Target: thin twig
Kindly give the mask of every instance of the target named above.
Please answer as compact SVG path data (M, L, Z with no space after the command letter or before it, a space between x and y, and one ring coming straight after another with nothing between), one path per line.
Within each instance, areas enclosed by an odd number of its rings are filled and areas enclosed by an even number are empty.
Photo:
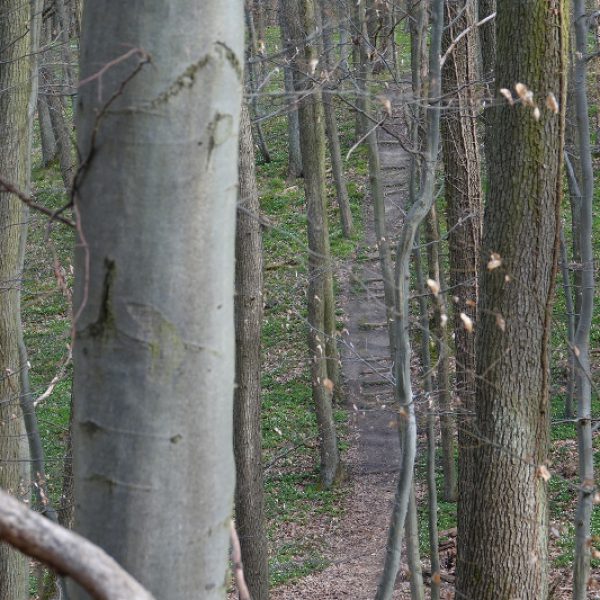
M33 406L37 408L43 401L50 397L55 388L57 384L65 378L67 368L70 363L72 358L70 350L67 357L61 366L58 372L51 381L46 390L33 402Z
M494 12L489 15L483 19L478 22L473 24L462 31L451 43L443 56L440 61L440 65L443 66L445 62L460 40L472 30L472 29L480 26L495 18L496 16L496 12Z
M0 175L0 185L3 189L5 191L13 194L25 204L32 209L49 216L51 221L56 220L75 229L75 224L72 220L62 216L55 211L40 204L36 203L34 197L26 193Z
M239 595L239 600L252 600L245 580L241 554L241 547L237 531L233 519L230 521L230 533L232 549L231 554L234 575Z

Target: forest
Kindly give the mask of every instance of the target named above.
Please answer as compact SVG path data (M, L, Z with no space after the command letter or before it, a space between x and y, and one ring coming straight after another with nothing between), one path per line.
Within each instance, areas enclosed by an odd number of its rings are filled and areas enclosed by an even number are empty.
M0 0L0 600L587 600L600 599L600 316L597 281L600 241L600 0L139 0Z

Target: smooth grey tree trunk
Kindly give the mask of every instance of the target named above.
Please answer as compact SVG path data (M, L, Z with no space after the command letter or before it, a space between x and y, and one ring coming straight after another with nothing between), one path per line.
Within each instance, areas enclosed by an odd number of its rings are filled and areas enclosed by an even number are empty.
M347 0L338 0L336 10L338 18L339 46L339 67L342 75L346 78L350 72L349 61L351 53L351 46L352 44L350 30L351 23L350 10Z
M75 258L74 337L74 408L73 427L75 530L106 550L157 598L175 600L226 598L231 513L234 499L233 411L234 359L234 248L238 177L238 132L243 82L243 7L240 0L180 1L176 7L163 0L146 5L99 0L85 3L78 107L78 149L83 158L76 182L75 207L79 232ZM76 600L88 597L74 584L69 595Z
M428 517L431 570L432 575L431 586L431 592L432 600L437 596L439 600L439 584L434 577L434 573L439 573L439 562L437 516L437 490L435 478L436 463L435 459L436 447L434 401L434 393L432 377L430 346L431 341L430 330L429 303L427 298L429 291L425 284L422 253L420 242L420 227L415 236L415 244L413 253L416 288L418 295L419 314L420 366L424 396L428 399L427 426L427 483ZM407 519L407 549L408 545L409 528L412 499L411 498Z
M576 359L573 349L575 342L575 321L573 297L573 291L570 276L568 257L566 243L564 233L564 228L561 222L560 243L560 268L561 272L563 293L565 300L565 317L567 328L567 342L570 348L568 356L567 377L567 382L564 406L564 419L574 419L575 379L575 369Z
M26 452L27 444L20 402L21 391L20 360L18 346L21 333L20 316L20 292L23 237L25 230L22 225L27 213L19 199L0 187L0 461L0 487L19 499L29 500L29 469ZM30 177L29 112L31 88L30 31L30 2L12 1L3 2L0 17L0 140L0 174L21 190L27 193ZM25 600L28 596L28 562L23 555L0 541L0 598L10 600Z
M66 191L70 191L74 174L75 165L73 160L71 135L72 131L72 121L67 117L64 99L62 94L66 87L70 89L69 85L57 79L54 67L51 63L57 60L56 52L48 51L43 53L41 63L39 67L39 76L42 98L48 108L48 114L52 129L52 133L56 146L56 153L59 163L61 174ZM52 45L52 20L48 19L42 23L42 45ZM63 62L64 58L61 53Z
M352 26L354 32L353 57L353 72L356 97L356 111L355 136L357 141L363 137L371 125L367 118L368 102L368 95L369 91L367 82L369 69L369 43L365 10L365 2L360 2L356 3L351 0Z
M435 303L435 311L430 327L436 342L437 354L437 375L436 388L441 434L442 465L443 477L443 499L447 502L455 502L457 498L457 474L455 458L455 422L452 413L450 384L449 347L449 338L446 327L442 320L443 316L447 315L445 295L442 291L434 295ZM438 283L440 290L446 290L446 280L442 260L440 260L440 233L436 207L434 203L426 220L427 247L429 270L429 278Z
M419 230L415 237L414 263L419 301L419 312L421 347L421 370L423 374L423 386L425 395L428 400L427 423L427 477L429 537L431 572L431 600L439 600L440 594L440 569L438 523L438 510L436 472L436 446L435 409L436 405L431 373L430 340L431 342L428 304L427 299L428 289L425 285L422 262ZM438 382L438 395L439 393L439 380Z
M594 454L592 424L592 375L590 359L590 337L594 306L594 284L593 221L594 175L591 149L589 111L587 91L587 49L588 25L585 0L573 0L573 10L576 52L574 59L574 76L573 91L577 123L578 145L581 168L581 198L579 227L582 270L581 279L581 310L574 337L573 351L576 360L577 430L580 486L575 519L575 556L573 576L573 600L585 600L591 571L591 518L593 507L593 496L596 489L594 474Z
M269 587L268 553L264 506L261 424L261 347L260 343L263 308L263 265L259 199L255 173L255 154L248 106L243 104L240 128L239 170L240 188L236 229L235 312L236 356L236 387L234 397L234 449L236 465L235 517L241 548L245 577L253 600L267 600Z
M408 331L409 317L409 267L415 236L419 226L430 210L434 199L435 170L439 146L439 134L440 112L437 104L441 91L441 67L440 60L443 25L443 0L433 0L431 4L431 40L429 54L429 67L430 81L427 114L427 136L424 152L422 186L418 197L407 213L397 246L395 272L396 294L396 329L395 376L396 380L395 395L402 422L401 432L403 452L388 536L384 568L376 594L376 600L389 600L392 596L396 576L399 568L404 526L412 487L416 445L417 429L411 381L411 348Z
M365 140L369 173L369 185L373 207L374 225L380 265L382 274L387 325L389 337L391 357L395 355L396 342L395 337L395 309L394 270L386 224L385 197L384 193L377 132L369 118L366 125L370 131ZM359 15L358 20L362 27L361 47L369 43L366 22L364 14L364 6L358 6L356 9ZM364 117L368 116L372 109L372 104L367 97L362 107L365 112ZM372 76L367 61L363 73L368 84ZM361 55L366 53L361 49Z

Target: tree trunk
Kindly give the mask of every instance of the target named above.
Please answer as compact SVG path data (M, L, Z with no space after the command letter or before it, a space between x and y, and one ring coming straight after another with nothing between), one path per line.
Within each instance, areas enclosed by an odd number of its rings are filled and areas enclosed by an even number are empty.
M332 375L330 368L333 357L330 353L328 330L332 317L325 314L332 309L331 260L329 250L327 220L325 211L324 132L324 119L320 89L311 85L310 66L317 54L314 44L307 41L314 31L315 11L313 0L284 0L286 19L292 42L301 49L294 68L299 75L297 81L297 90L303 97L299 105L300 139L304 172L305 193L307 208L309 260L308 316L313 398L315 403L319 432L321 440L321 477L324 487L331 487L341 472L341 467L332 408Z
M260 209L255 173L255 157L249 113L247 106L243 104L240 128L240 148L239 167L240 189L236 237L236 285L235 308L236 356L236 387L234 395L234 448L236 467L235 515L240 542L245 575L253 600L266 600L268 596L268 554L264 508L261 426L260 346L261 326L263 309L262 244L259 219Z
M0 373L0 487L24 501L29 498L29 476L26 449L27 444L20 405L20 361L18 347L20 332L21 243L24 232L22 225L26 213L20 200L0 187ZM3 3L0 18L0 114L0 174L22 190L27 191L29 184L29 125L28 110L30 98L30 2L10 1ZM4 543L0 543L0 599L23 600L28 597L28 563L25 557Z
M418 197L408 211L401 232L396 251L395 280L396 285L395 354L395 397L401 417L401 436L403 451L386 547L385 563L376 594L376 600L389 600L392 596L397 572L399 567L404 525L409 506L416 450L417 428L411 381L411 346L408 333L409 325L409 267L415 236L419 226L430 210L434 200L435 171L439 146L439 126L440 112L437 104L441 91L441 66L440 61L443 24L443 0L433 0L431 7L431 40L429 54L430 85L427 112L427 136L424 152L422 186Z
M42 63L39 68L39 78L41 86L41 93L48 108L48 113L56 146L56 153L58 158L61 174L66 191L70 191L74 174L74 164L72 153L71 133L72 129L71 123L66 114L63 94L64 88L63 82L58 81L54 72L52 62L61 59L53 55L52 51L46 51L42 59ZM42 25L42 46L52 45L52 19L47 19Z
M284 84L286 95L288 99L287 124L288 166L288 178L292 180L302 175L302 161L300 147L300 135L298 113L298 107L295 95L294 73L292 64L294 49L288 28L284 3L284 0L279 0L279 20L282 43L282 45L285 50L285 59L283 68L284 74Z
M441 434L442 464L444 486L443 499L447 502L455 502L457 498L457 480L455 458L455 421L452 415L450 383L449 352L449 342L446 326L441 320L447 313L444 291L434 295L436 308L431 325L437 348L437 383L436 388ZM446 281L440 256L440 237L437 210L434 203L426 221L428 261L429 265L429 278L437 282L441 290L446 290Z
M482 61L482 69L484 81L489 90L494 90L494 68L496 57L496 24L493 19L478 27L479 32ZM496 4L497 0L460 0L460 4L464 5L466 2L471 4L470 11L472 16L478 12L478 17L481 21L496 11ZM448 7L449 11L453 12L455 7L453 2L449 2ZM478 1L477 7L470 3ZM455 33L459 33L463 30L457 28Z
M42 80L48 82L46 96L46 100L49 110L49 114L57 150L61 174L66 192L71 189L74 173L74 166L71 151L71 146L70 129L64 111L63 105L57 91L57 84L54 80L53 76L47 67L41 66L40 71Z
M338 128L333 97L335 92L331 86L325 86L323 93L324 112L327 136L331 160L332 172L336 190L343 237L350 238L353 233L353 223L349 200L343 168ZM331 17L324 1L319 0L323 35L324 59L325 67L330 77L334 70L331 60L333 52L333 44L331 30Z
M337 4L336 10L338 18L339 44L339 66L341 73L344 78L348 77L350 72L349 61L351 53L351 49L352 41L350 33L351 21L350 15L351 11L347 1L345 0L340 0Z
M571 283L566 243L564 236L564 228L561 223L560 256L560 265L562 280L563 293L565 300L565 317L567 328L567 342L570 349L568 353L567 370L567 381L563 415L565 419L574 419L575 379L576 358L573 349L575 342L575 320L572 285Z
M246 0L245 7L245 16L248 41L246 55L247 92L250 97L250 103L252 108L253 116L258 119L260 116L258 101L257 82L261 69L256 67L254 62L257 58L259 54L253 15L252 9ZM261 121L257 120L255 124L256 141L264 161L267 163L271 163L271 157L263 133Z
M42 155L42 166L47 167L55 160L57 153L57 148L56 141L52 127L48 103L44 94L40 94L38 98L38 118Z
M549 338L552 312L551 306L559 246L559 221L562 186L561 169L564 138L564 110L566 91L567 12L564 2L554 2L550 11L547 0L522 0L518 3L504 2L498 3L497 25L496 94L491 116L493 133L489 139L489 190L484 221L481 283L476 330L476 420L477 442L473 454L473 485L466 498L464 510L470 512L457 563L457 596L482 600L518 598L543 600L548 594L547 569L547 458L549 414ZM516 85L524 101L510 103L497 92L503 88L514 90ZM561 110L552 110L551 92L557 100ZM527 89L531 90L536 107L528 104Z
M180 1L175 11L169 2L153 3L153 10L141 11L137 4L107 0L85 3L83 27L80 92L78 98L78 145L82 160L75 199L79 238L75 255L73 444L75 491L75 530L103 548L159 599L224 598L226 594L231 511L234 498L234 460L232 444L232 410L234 375L233 303L235 218L238 182L238 130L243 80L243 8L240 1ZM76 600L88 597L74 584L69 596ZM98 69L113 61L112 66L99 76Z
M352 25L354 36L353 56L354 70L354 85L356 93L356 111L355 136L357 141L363 137L371 126L370 121L366 118L368 107L368 89L367 82L369 70L369 55L367 26L364 2L352 2L352 17L353 21Z
M457 410L459 457L458 466L458 544L462 545L470 513L466 499L473 482L472 450L476 442L473 430L473 420L475 408L475 359L474 336L466 329L460 316L462 312L475 322L476 316L478 262L480 258L482 207L482 193L479 145L476 123L476 99L471 83L477 79L476 31L471 31L458 42L444 64L442 72L442 88L444 96L448 95L448 109L442 114L442 143L444 167L444 186L448 235L450 286L455 299L453 315L456 373L456 386L459 405ZM446 3L445 16L446 26L443 44L446 49L460 33L476 22L476 9L473 0ZM491 50L486 46L484 56Z
M594 455L592 425L592 378L590 358L590 337L594 306L594 286L593 219L594 175L591 150L589 111L587 91L587 62L585 56L587 52L588 22L586 18L586 5L584 0L573 0L576 52L574 63L574 79L573 92L577 122L578 144L581 167L581 197L579 227L582 270L581 277L581 310L575 333L573 350L576 360L577 431L580 485L575 521L575 542L574 585L573 600L585 600L590 576L592 543L591 534L591 519L595 487L594 472Z

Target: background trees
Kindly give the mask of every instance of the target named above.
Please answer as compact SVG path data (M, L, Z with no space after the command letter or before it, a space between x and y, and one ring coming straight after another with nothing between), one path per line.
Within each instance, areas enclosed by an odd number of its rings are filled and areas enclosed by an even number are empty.
M2 474L23 460L26 438L35 446L35 416L39 420L46 465L37 445L31 456L32 477L22 469L14 493L33 498L32 507L69 525L73 511L70 420L74 420L77 528L98 541L160 597L188 596L206 584L214 598L243 591L241 563L254 598L337 597L373 598L380 579L380 597L506 596L584 598L597 582L595 536L600 535L595 477L598 316L594 309L596 129L585 122L597 107L595 2L501 2L497 2L302 1L248 0L219 6L149 2L134 9L103 2L87 6L79 86L79 1L38 0L0 9L2 38L0 68L3 136L0 211L12 220L0 230L1 257L0 300L12 303L0 354L1 428L18 427L0 442ZM242 549L231 565L235 583L224 577L233 495L232 456L236 463L235 517ZM35 562L29 588L40 600L55 597L53 579ZM565 99L566 15L570 9L574 26L571 94ZM236 131L242 78L252 115L242 129L239 180ZM13 133L25 103L38 120L31 154L27 135ZM233 309L233 199L239 181L235 313ZM558 224L563 220L562 289L553 285ZM561 173L562 113L571 104L564 186ZM75 335L75 411L71 412L71 335ZM26 340L17 357L19 289ZM393 515L386 574L381 578L387 521ZM241 61L241 9L245 9L246 59ZM8 171L31 156L34 190L28 191L29 165ZM481 241L482 188L486 190L485 240ZM71 225L78 234L77 261L73 268ZM233 327L236 332L236 389L232 375ZM26 571L12 570L26 595ZM15 201L40 209L28 216ZM22 232L26 222L32 234L26 248ZM452 473L459 466L458 503ZM69 310L74 276L77 305ZM570 206L559 206L568 186ZM442 147L435 140L440 117Z

